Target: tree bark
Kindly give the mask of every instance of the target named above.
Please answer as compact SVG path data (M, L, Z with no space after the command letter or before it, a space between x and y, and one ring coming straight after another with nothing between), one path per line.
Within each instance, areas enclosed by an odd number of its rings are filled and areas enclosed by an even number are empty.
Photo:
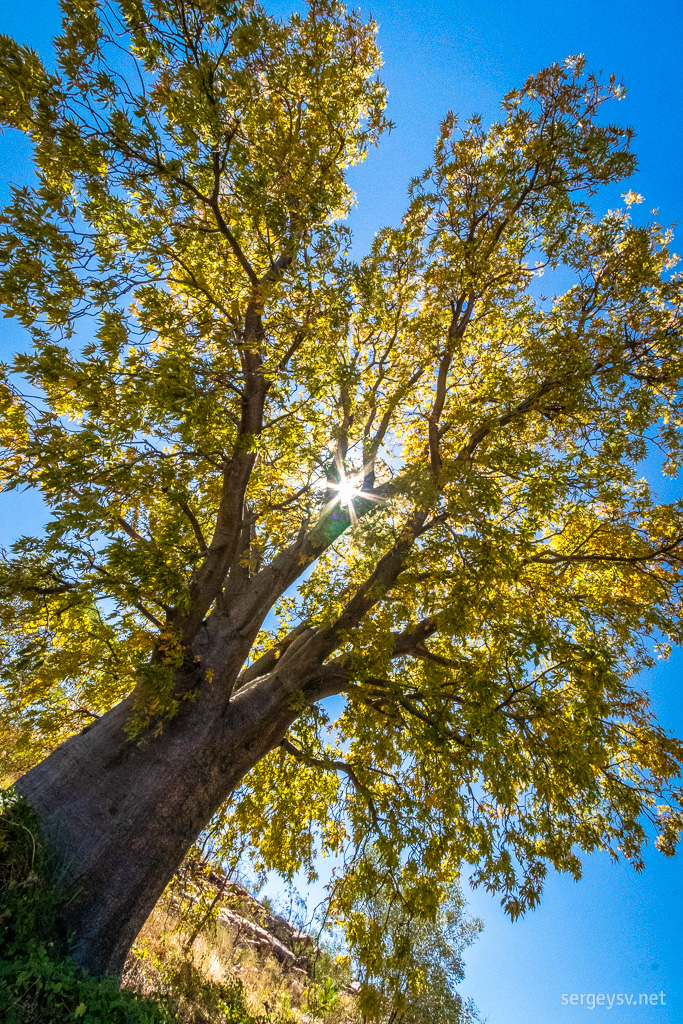
M17 792L25 796L38 815L61 879L62 922L73 940L72 955L86 970L97 976L120 973L131 944L196 837L247 772L281 741L296 715L290 706L290 688L273 675L253 680L227 700L223 686L206 685L166 723L160 735L130 740L124 727L132 705L130 696L83 732L68 740L16 783Z

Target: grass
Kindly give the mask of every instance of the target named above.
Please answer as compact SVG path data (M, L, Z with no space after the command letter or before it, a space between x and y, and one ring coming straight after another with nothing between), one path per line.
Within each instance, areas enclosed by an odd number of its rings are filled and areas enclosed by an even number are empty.
M183 915L176 901L168 896L157 905L143 928L126 963L123 986L146 996L170 998L174 1002L177 1020L183 1024L219 1024L226 1020L239 1020L288 1024L312 1024L315 1020L329 1024L351 1024L357 1020L354 997L342 990L349 967L321 950L313 971L321 980L307 977L282 965L277 959L249 947L239 930L214 916L191 942L195 928L191 915Z

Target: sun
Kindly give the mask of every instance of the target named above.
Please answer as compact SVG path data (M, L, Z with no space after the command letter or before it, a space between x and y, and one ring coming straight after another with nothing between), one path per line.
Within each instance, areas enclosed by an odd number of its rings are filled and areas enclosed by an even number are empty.
M362 491L357 482L350 478L343 477L339 483L331 485L337 493L337 500L340 505L348 507L352 505L354 499L362 495Z
M379 496L366 492L363 488L364 479L367 471L365 466L360 473L348 476L339 460L337 464L338 482L326 481L325 487L333 491L334 495L326 507L326 511L330 511L336 506L346 509L352 524L357 524L357 517L355 504L357 499L372 502L378 502L382 500Z

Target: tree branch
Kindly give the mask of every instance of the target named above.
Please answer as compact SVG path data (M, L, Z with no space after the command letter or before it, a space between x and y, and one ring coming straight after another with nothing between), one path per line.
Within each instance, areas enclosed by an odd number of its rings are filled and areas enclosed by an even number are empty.
M283 738L280 745L295 759L310 766L329 770L340 771L347 775L357 792L361 794L366 800L376 831L380 832L380 825L374 800L368 788L361 783L353 767L346 762L339 760L322 759L306 754L288 740Z
M179 506L188 519L191 525L201 551L205 554L208 550L208 546L202 532L199 522L186 501L182 497L179 501Z
M551 550L544 551L523 560L523 565L531 563L553 565L560 563L593 563L624 564L637 565L658 559L681 548L683 541L683 533L669 543L640 555L623 555L607 553L589 553L583 554L577 553L565 554Z

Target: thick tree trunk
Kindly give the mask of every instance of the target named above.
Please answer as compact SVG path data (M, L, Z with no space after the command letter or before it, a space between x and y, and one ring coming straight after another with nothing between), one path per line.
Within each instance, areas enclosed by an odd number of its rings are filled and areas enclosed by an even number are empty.
M227 701L219 686L206 686L165 725L160 736L130 741L124 730L131 698L124 701L81 734L74 736L18 781L16 786L39 815L45 835L65 880L63 922L74 940L73 955L92 974L120 973L130 946L165 887L202 828L251 767L280 742L295 716L284 688L272 677L251 682Z

